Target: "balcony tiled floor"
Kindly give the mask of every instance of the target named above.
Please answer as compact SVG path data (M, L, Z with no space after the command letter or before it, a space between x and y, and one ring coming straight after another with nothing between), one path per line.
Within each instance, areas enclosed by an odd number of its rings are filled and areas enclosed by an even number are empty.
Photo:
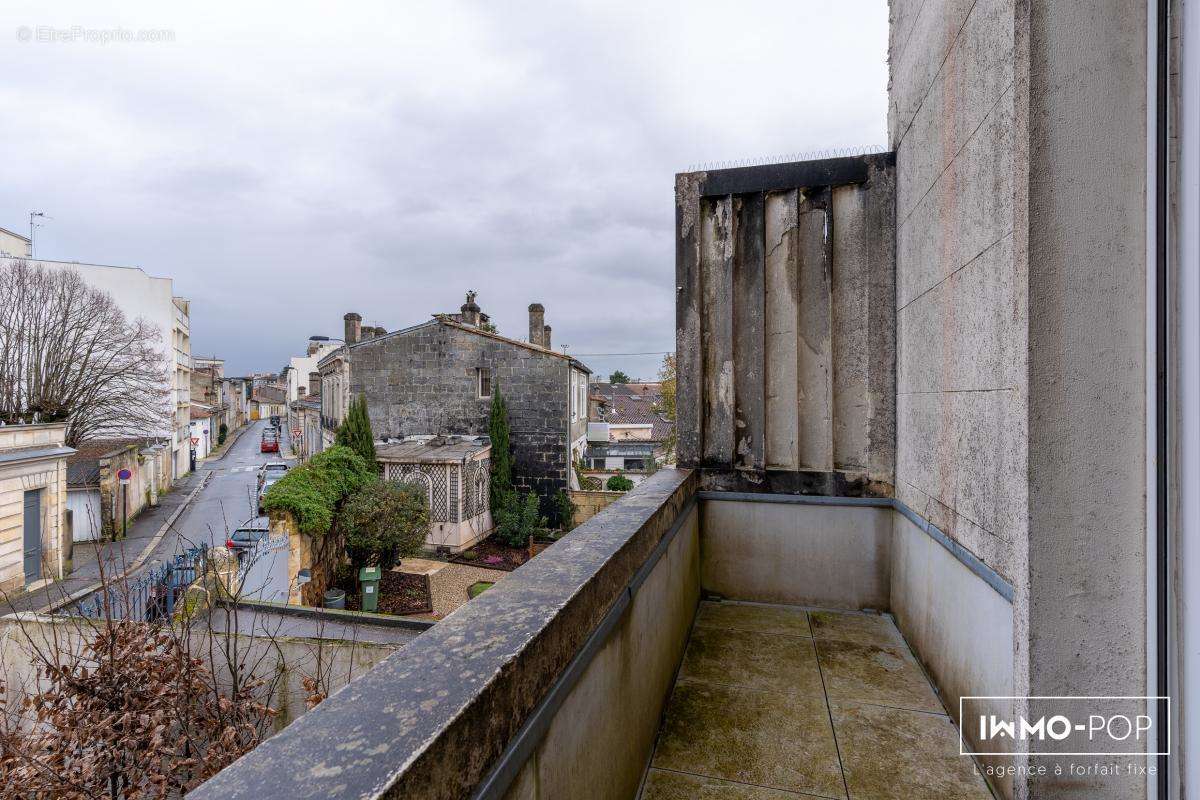
M957 731L890 617L753 604L703 602L700 607L641 795L641 800L782 800L802 798L989 800L992 796L970 758L958 755Z

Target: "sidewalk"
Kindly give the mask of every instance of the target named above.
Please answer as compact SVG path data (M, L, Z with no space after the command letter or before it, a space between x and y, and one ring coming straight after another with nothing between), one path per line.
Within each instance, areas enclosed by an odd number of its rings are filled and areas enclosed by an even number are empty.
M198 460L197 465L198 469L207 464L214 463L219 463L233 448L242 435L254 425L254 422L249 421L240 427L228 433L225 443L219 446L211 453L204 458Z
M117 571L132 569L154 558L164 559L175 554L176 538L163 529L167 522L180 514L193 497L196 489L206 482L211 471L197 471L178 481L170 493L160 497L159 505L147 509L129 524L127 539L115 542L77 542L73 547L73 571L62 580L31 591L0 599L0 614L18 611L46 611L73 595L86 593L100 582L102 564L106 578L113 578L114 567Z

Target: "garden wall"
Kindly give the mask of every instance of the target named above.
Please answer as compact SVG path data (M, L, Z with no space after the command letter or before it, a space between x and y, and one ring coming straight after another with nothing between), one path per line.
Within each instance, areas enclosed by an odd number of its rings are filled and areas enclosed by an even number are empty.
M574 508L573 522L576 527L590 519L616 500L624 496L624 492L602 491L570 490L569 496Z
M309 694L301 684L305 675L316 675L318 659L331 687L335 690L368 671L402 645L280 635L275 636L225 633L200 627L191 634L193 651L199 654L220 653L227 649L242 654L241 662L253 666L256 675L268 681L276 681L278 686L270 705L278 711L276 730L282 729L306 712L305 699ZM103 623L78 617L50 616L22 613L0 618L0 677L9 687L7 702L13 705L36 686L36 666L31 656L31 643L41 648L56 648L68 652L79 647L92 627ZM221 665L210 665L219 676L225 675Z

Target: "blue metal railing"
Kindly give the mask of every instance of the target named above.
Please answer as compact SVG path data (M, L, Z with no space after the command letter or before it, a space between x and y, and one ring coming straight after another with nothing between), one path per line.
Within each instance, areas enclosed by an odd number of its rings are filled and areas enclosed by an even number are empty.
M204 573L208 558L208 547L193 547L175 555L172 561L155 566L136 578L111 585L80 600L73 606L64 609L64 613L92 618L108 618L152 622L169 620L173 615L177 601L182 597L188 586Z

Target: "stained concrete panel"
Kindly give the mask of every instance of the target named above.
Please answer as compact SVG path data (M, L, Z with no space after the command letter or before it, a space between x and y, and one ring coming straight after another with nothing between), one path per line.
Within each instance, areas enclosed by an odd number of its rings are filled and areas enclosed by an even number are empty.
M867 507L835 507L730 501L702 501L701 579L704 589L731 599L849 609L886 609L889 597L891 509Z
M1005 92L1013 83L1013 13L1011 3L1005 2L976 3L949 51L931 88L920 104L910 125L893 144L898 153L897 219L904 220L945 169L951 164L985 118L1002 99ZM905 82L894 74L891 96L904 92Z
M833 217L836 222L832 229L831 329L832 333L832 438L833 462L841 469L867 469L870 459L870 419L872 411L869 378L870 352L869 327L862 322L881 310L870 307L871 251L868 211L869 188L857 185L834 187L832 194Z
M1013 230L1013 98L1011 90L990 113L951 164L909 212L897 222L897 258L902 267L897 274L897 306L901 308L992 247Z
M765 207L766 274L765 279L765 398L766 464L768 468L792 470L799 468L798 435L798 339L797 318L798 278L796 265L798 192L790 191L766 194Z
M734 219L731 197L725 197L701 202L701 289L703 393L703 455L706 461L725 463L731 461L734 453L734 394L733 287Z
M825 471L833 469L833 438L832 425L833 409L832 320L832 254L831 229L836 223L831 212L828 190L813 193L801 202L798 220L798 362L799 460L802 469Z
M580 787L587 787L588 797L621 800L634 796L653 747L660 717L684 650L699 596L699 511L693 507L686 522L634 598L633 603L556 714L536 753L536 781L526 776L511 792L527 792L510 797L540 800L580 796Z
M960 696L1013 695L1013 606L903 515L895 514L893 528L891 583L891 609L899 628L940 690L944 705L956 719ZM978 743L970 725L966 732L970 741Z
M949 2L927 3L891 3L892 20L888 62L891 66L893 91L889 92L889 132L891 141L899 140L912 121L921 105L926 102L947 55L954 46L968 14L975 3L971 0L949 0Z
M1014 389L1023 384L1025 375L1024 326L1018 310L1017 289L1014 285L1014 269L1011 236L1006 236L961 269L897 312L898 340L897 391L901 393L956 392L1005 389Z
M1012 578L1011 546L1023 538L1026 522L1027 486L1024 475L1026 453L1024 445L1025 417L1019 393L1014 390L903 394L898 396L898 427L907 433L898 443L897 464L897 495L918 512L925 516L1003 575ZM952 513L947 516L925 501L909 502L906 486L912 487Z

